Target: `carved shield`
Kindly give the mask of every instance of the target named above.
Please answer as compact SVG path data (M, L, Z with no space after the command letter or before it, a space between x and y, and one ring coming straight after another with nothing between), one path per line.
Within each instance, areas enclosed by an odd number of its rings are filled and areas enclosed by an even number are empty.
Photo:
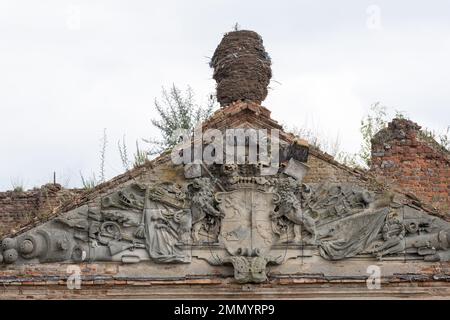
M274 193L261 191L249 188L244 190L244 188L228 192L220 192L216 196L220 209L224 215L222 221L219 239L225 246L228 252L232 255L243 255L247 256L260 255L264 255L268 253L274 241L274 234L272 231L272 226L271 215L275 208L278 196Z

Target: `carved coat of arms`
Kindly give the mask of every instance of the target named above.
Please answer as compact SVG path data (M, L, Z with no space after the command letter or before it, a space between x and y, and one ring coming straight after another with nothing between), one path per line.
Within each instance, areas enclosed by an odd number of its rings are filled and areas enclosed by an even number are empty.
M223 215L219 240L225 247L230 256L227 260L235 266L235 278L244 282L252 281L257 282L264 281L266 277L265 270L266 264L272 260L269 255L270 250L275 240L275 234L272 229L272 218L276 205L279 200L279 196L275 193L262 191L251 188L242 188L228 192L220 192L216 194L218 206Z
M221 230L219 239L225 246L230 255L259 256L267 254L274 240L274 234L272 231L272 223L271 216L274 211L278 197L275 193L259 191L249 188L235 190L230 192L221 192L216 195L219 207L223 214Z

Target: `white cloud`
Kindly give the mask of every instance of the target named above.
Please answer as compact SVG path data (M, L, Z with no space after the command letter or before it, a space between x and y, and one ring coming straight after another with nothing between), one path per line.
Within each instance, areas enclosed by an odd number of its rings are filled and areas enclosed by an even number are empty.
M109 141L107 173L110 178L122 170L115 143L125 134L131 149L135 140L157 134L150 124L150 118L154 117L153 100L160 95L161 87L175 83L183 87L190 83L200 100L215 88L207 63L222 35L236 23L260 33L273 60L274 81L268 98L263 104L271 109L275 119L291 124L319 126L324 134L333 137L340 134L343 149L354 152L359 148L358 131L359 120L365 109L376 100L406 112L419 124L436 129L447 127L450 117L448 86L450 74L450 26L447 19L450 6L447 1L433 1L413 4L408 1L377 1L381 16L381 30L369 30L366 25L368 7L373 1L236 1L134 1L105 1L69 0L28 1L5 0L0 3L0 173L0 189L10 189L10 178L22 177L28 188L51 181L53 171L70 178L71 186L79 185L79 170L88 174L99 166L99 143L103 128L107 128ZM69 27L75 11L71 7L79 7L80 19L79 29Z

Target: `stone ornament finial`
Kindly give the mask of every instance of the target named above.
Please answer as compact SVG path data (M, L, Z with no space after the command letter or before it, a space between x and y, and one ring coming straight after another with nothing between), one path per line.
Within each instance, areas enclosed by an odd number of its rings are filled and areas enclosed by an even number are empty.
M213 77L217 83L217 100L220 102L221 106L225 106L233 102L241 100L248 100L253 101L259 104L266 98L268 92L267 89L272 76L271 65L271 60L263 45L263 41L259 34L253 31L243 30L226 33L216 49L209 65L214 69Z

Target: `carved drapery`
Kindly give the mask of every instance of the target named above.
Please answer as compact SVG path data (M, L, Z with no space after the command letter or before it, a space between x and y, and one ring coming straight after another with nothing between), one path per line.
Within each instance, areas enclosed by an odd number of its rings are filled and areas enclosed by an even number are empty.
M331 184L307 185L297 179L281 173L271 177L230 175L189 179L183 185L167 182L152 184L131 184L100 199L92 204L64 214L23 234L2 240L1 261L7 264L96 261L115 261L125 263L135 263L148 260L158 263L191 263L193 249L214 246L217 257L205 259L213 265L233 265L238 282L261 282L267 279L266 264L281 264L288 258L279 252L284 244L289 244L289 250L301 250L306 246L313 247L322 258L329 260L340 260L360 256L370 259L382 259L386 257L405 257L426 261L450 261L450 224L419 209L393 202L392 196L373 193L356 186Z

